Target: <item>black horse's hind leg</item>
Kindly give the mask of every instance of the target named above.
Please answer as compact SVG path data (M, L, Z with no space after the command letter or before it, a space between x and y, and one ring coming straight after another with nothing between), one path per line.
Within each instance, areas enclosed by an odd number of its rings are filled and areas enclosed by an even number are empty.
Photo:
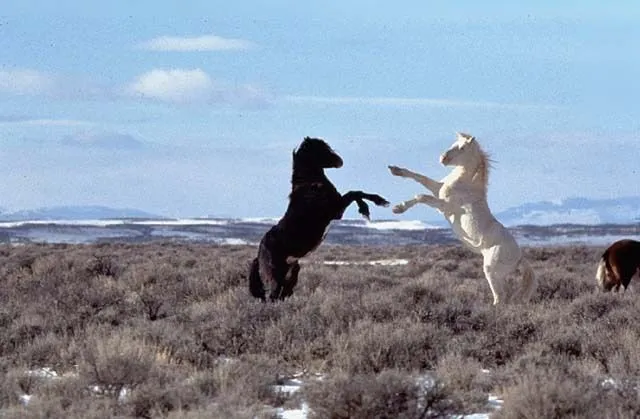
M281 295L280 294L281 299L287 298L293 294L293 290L296 285L298 281L298 275L300 270L300 266L297 261L292 264L284 284Z
M285 295L283 293L286 287L286 278L288 270L288 266L285 261L276 265L273 270L273 275L272 279L269 284L271 287L271 291L268 298L272 301L280 300L284 299Z
M249 277L249 288L252 295L265 301L268 294L270 301L280 300L292 294L295 285L297 281L297 276L299 269L297 262L291 269L291 274L288 282L286 278L290 268L286 261L274 256L273 252L262 242L259 248L258 257L253 260Z
M253 297L261 299L266 302L264 286L260 277L259 266L259 258L254 258L251 264L249 279L249 288L250 292Z
M279 298L283 284L284 278L287 272L287 266L284 260L280 261L276 253L275 256L270 245L267 244L270 242L263 239L259 246L258 257L252 264L252 269L250 277L250 288L252 295L265 301L267 293L272 301Z
M369 219L370 214L368 205L364 201L364 199L371 201L376 205L381 206L388 206L389 202L384 198L376 194L371 194L360 191L349 191L342 196L342 213L341 211L340 216L348 206L355 201L357 203L359 212L361 214L366 218Z

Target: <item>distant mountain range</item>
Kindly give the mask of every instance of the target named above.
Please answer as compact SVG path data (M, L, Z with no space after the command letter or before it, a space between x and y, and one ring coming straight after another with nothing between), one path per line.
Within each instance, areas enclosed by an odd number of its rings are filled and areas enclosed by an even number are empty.
M530 225L577 224L589 225L606 224L626 224L640 222L640 196L609 199L572 198L556 202L544 201L524 204L504 210L495 214L496 218L507 226ZM103 206L59 206L11 212L0 210L0 221L55 220L93 220L116 219L166 219L166 217L137 209L125 208L114 208ZM443 219L427 220L430 224L444 226Z
M624 224L640 222L640 196L609 199L570 198L557 202L544 201L533 203L527 203L507 209L496 214L496 218L506 225L512 226L521 225L581 224L586 225L609 224Z
M114 208L103 206L90 206L64 206L48 207L29 210L22 210L13 212L9 212L0 210L0 221L15 221L38 220L89 220L142 218L147 219L165 218L160 216L136 209L124 208Z

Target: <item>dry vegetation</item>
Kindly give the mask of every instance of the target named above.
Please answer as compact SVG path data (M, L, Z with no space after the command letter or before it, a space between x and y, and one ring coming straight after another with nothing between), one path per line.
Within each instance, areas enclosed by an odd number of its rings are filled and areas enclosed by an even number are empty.
M0 248L0 417L38 417L97 418L108 417L233 418L274 417L273 406L295 407L304 397L315 418L423 418L486 411L489 393L505 399L503 407L494 413L497 418L598 418L639 417L640 352L638 348L640 309L636 294L614 295L595 292L594 267L602 249L583 247L525 249L541 284L531 304L493 308L488 287L481 273L481 259L457 246L417 246L383 248L324 246L304 264L295 296L282 303L264 304L249 297L245 275L256 248L177 244L39 245ZM326 266L322 260L362 260L403 257L411 261L405 266ZM290 399L275 391L273 385L300 371L309 377L299 394ZM50 379L34 373L44 366L55 370L58 376ZM25 393L33 396L27 405L19 399Z

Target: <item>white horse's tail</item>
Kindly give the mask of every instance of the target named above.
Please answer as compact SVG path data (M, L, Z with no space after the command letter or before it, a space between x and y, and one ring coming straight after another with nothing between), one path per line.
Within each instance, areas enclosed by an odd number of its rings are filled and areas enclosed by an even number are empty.
M523 281L519 293L520 298L519 299L520 302L527 302L531 298L537 287L537 279L533 270L529 264L526 259L522 258L520 262L524 270L523 275Z
M604 258L605 257L601 258L598 264L595 277L598 285L600 289L604 289L604 285L607 278L607 270L605 260Z

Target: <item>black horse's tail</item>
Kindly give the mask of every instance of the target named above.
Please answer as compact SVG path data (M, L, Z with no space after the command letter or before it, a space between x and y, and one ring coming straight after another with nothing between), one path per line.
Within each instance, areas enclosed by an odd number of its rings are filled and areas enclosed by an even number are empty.
M263 299L261 300L266 301L265 294L265 290L260 276L259 267L259 262L258 257L252 260L249 277L249 290L253 297Z

